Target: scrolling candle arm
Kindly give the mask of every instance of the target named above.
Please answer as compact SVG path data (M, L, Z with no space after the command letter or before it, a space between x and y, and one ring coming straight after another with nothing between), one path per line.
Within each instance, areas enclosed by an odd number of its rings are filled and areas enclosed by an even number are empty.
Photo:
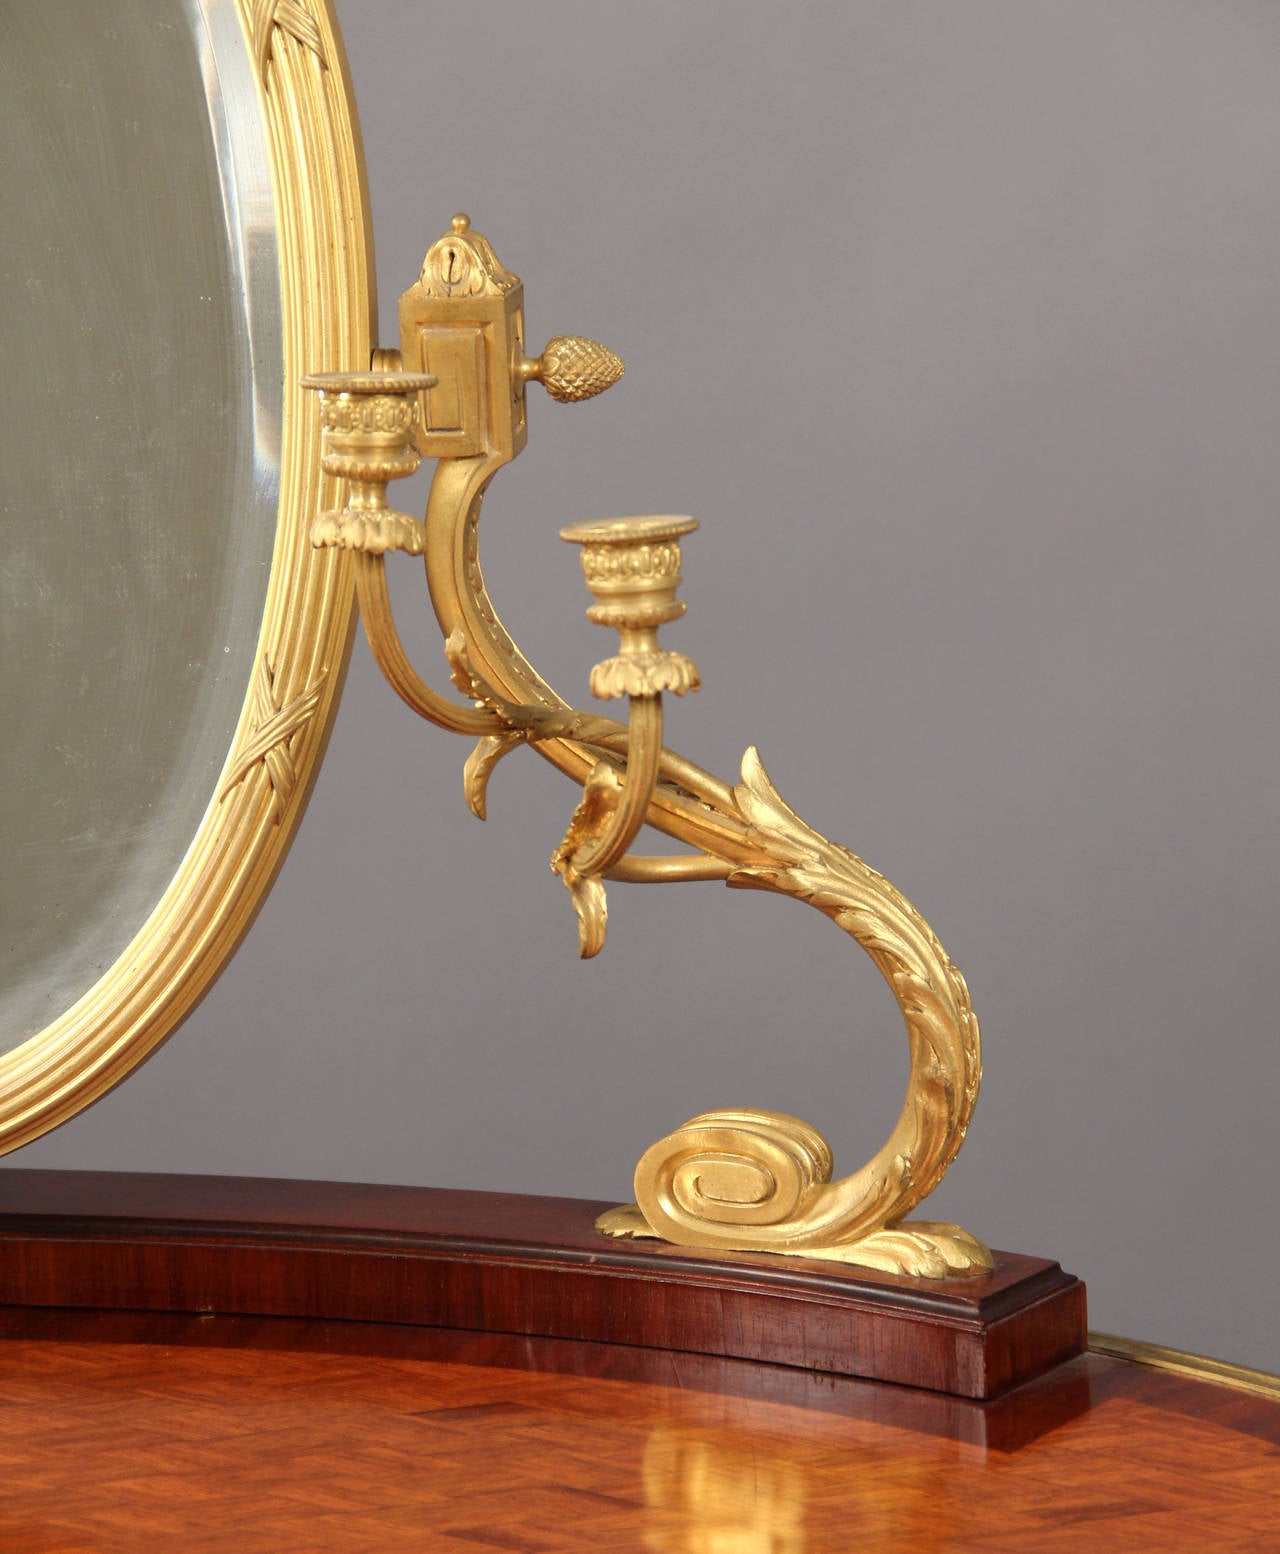
M603 944L606 915L601 876L623 863L627 850L644 823L661 771L663 691L682 695L701 686L696 666L684 655L658 647L658 626L683 614L686 606L675 597L680 578L680 537L696 529L696 520L682 517L622 519L610 523L574 525L562 530L562 538L581 545L583 570L596 602L586 612L596 624L615 626L621 636L618 654L597 664L591 674L592 693L605 700L626 694L631 706L626 774L621 783L612 766L602 760L591 772L565 838L552 856L552 866L572 892L579 918L581 955L596 955Z
M792 896L828 916L866 950L892 990L906 1027L911 1063L906 1103L886 1143L857 1173L833 1181L831 1150L816 1129L778 1112L733 1110L701 1114L646 1151L635 1170L636 1203L602 1215L598 1229L612 1236L654 1236L687 1246L796 1254L936 1279L985 1271L993 1266L987 1248L957 1226L906 1219L942 1178L964 1139L979 1087L981 1041L964 980L923 918L882 875L805 824L780 798L753 748L744 757L740 783L730 786L662 745L662 695L698 689L693 661L658 644L658 627L679 616L680 540L697 526L690 518L647 518L574 525L562 537L580 545L594 621L619 629L619 651L591 671L595 696L629 698L628 725L571 707L539 676L501 625L484 583L478 541L482 499L493 477L527 441L526 387L537 380L562 403L588 398L614 384L624 368L613 352L579 336L556 336L537 359L524 353L523 287L463 215L427 253L417 282L400 298L400 350L375 353L373 372L308 378L322 396L323 468L349 480L347 506L316 518L313 542L353 550L362 616L375 657L398 694L423 717L479 739L463 771L467 804L483 819L487 779L500 758L526 742L581 786L581 798L550 864L572 893L584 957L602 948L606 923L605 883L708 880ZM462 706L432 690L413 670L395 629L386 588L385 555L399 549L424 556L430 595ZM437 460L424 524L386 507L385 483L413 470L420 456ZM628 851L644 823L695 848L692 854L638 858Z

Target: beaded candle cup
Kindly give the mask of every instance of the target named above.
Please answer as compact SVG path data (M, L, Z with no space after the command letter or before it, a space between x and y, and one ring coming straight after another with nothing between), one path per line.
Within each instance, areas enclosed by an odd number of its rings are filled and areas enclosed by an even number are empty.
M348 498L345 507L319 513L312 524L311 541L317 547L336 547L379 554L398 550L421 556L425 547L425 529L421 520L387 506L387 482L411 474L421 461L411 442L419 414L420 394L437 382L430 374L397 372L312 374L300 380L304 387L319 391L322 434L322 467L325 473L348 481Z

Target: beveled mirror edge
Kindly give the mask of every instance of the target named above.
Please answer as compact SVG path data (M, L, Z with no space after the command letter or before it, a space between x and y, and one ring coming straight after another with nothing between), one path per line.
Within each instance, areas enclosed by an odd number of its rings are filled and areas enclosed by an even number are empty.
M341 552L313 550L307 537L311 512L336 501L336 482L321 475L312 456L319 429L315 404L297 382L305 371L367 369L376 323L372 238L362 148L345 55L329 0L211 0L237 17L246 39L265 126L276 206L284 350L284 393L278 524L255 669L223 771L193 842L167 890L136 937L88 993L56 1020L0 1059L0 1154L12 1151L68 1120L122 1080L169 1036L211 984L247 930L279 869L307 802L328 738L351 646L355 620L350 560Z

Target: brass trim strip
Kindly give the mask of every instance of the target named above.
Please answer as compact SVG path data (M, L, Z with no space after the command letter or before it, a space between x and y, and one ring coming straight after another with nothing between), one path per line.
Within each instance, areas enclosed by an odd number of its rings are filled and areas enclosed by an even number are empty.
M1109 1334L1089 1331L1088 1346L1090 1352L1166 1370L1211 1384L1221 1385L1259 1396L1280 1400L1280 1376L1171 1348Z

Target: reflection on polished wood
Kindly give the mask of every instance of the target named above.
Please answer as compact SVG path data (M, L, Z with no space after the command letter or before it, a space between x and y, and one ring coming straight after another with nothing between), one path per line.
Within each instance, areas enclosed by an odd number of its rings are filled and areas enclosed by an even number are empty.
M16 1310L0 1311L0 1451L7 1471L0 1506L0 1547L31 1554L103 1549L387 1551L430 1548L434 1553L652 1551L658 1554L839 1554L843 1551L1253 1550L1280 1547L1280 1403L1104 1355L1083 1357L994 1404L964 1403L904 1388L735 1362L594 1345L355 1324ZM983 1445L981 1420L1002 1419L997 1437Z

